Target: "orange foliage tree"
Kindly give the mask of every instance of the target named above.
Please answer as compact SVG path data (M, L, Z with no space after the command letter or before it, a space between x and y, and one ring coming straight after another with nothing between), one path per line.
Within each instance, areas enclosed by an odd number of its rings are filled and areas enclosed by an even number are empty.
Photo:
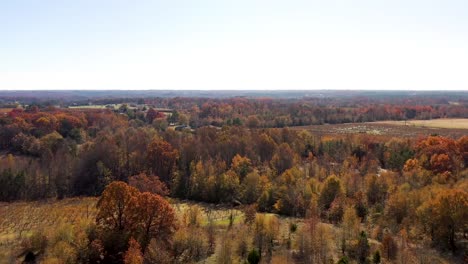
M98 211L96 220L100 228L113 232L124 233L130 236L139 238L140 243L143 247L141 252L144 252L151 238L156 237L169 245L170 239L176 228L175 221L175 213L173 209L165 199L158 195L147 192L141 193L135 188L119 181L115 181L107 186L97 204Z
M142 240L143 252L144 252L152 237L156 237L163 242L167 244L169 243L170 239L176 228L175 221L175 213L173 209L167 201L159 195L155 195L147 192L138 195L135 200L136 202L134 208L134 216L137 220L137 227L142 235Z
M468 136L464 136L460 138L456 141L456 144L458 148L464 163L467 164L468 164Z
M147 162L149 170L153 173L161 177L164 182L169 182L171 174L176 164L176 162L179 156L178 151L172 147L169 143L159 138L155 138L147 147Z
M143 255L141 251L141 248L139 244L135 239L131 238L129 242L129 247L124 256L124 263L127 264L142 264L144 259L143 260Z
M140 192L149 192L155 194L162 195L160 196L165 196L169 194L169 191L167 187L164 183L160 181L158 176L150 175L146 175L146 173L140 173L140 174L132 176L129 179L129 185L134 187L138 189Z
M98 212L96 222L103 227L113 230L119 231L133 229L135 225L133 213L134 213L134 197L138 196L138 191L136 188L129 186L124 182L118 181L114 181L105 188L97 204Z
M246 157L243 157L238 154L232 159L232 163L231 167L239 176L241 180L249 173L252 171L252 164L250 159Z
M452 189L440 191L436 197L427 201L417 209L420 222L425 228L426 233L430 234L432 240L435 244L453 251L457 251L457 234L462 234L467 231L468 207L468 194L465 190Z
M451 171L455 168L456 162L460 155L458 149L455 144L455 141L452 139L439 136L430 136L426 138L419 141L416 148L418 152L419 158L422 162L422 166L437 173L441 173L447 171Z

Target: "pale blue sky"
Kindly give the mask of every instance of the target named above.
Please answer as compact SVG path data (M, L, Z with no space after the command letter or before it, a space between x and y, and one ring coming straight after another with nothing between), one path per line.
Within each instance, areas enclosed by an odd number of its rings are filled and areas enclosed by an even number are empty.
M468 1L393 0L303 1L221 1L178 1L56 0L0 0L0 89L405 89L447 89L468 90Z

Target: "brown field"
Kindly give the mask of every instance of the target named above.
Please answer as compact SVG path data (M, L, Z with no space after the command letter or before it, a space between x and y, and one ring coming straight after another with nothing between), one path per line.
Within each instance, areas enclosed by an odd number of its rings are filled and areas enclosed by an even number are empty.
M14 108L0 108L0 116L5 116Z
M13 202L15 203L0 203L0 264L7 263L15 263L15 258L18 254L18 249L23 238L29 237L35 231L45 230L45 232L59 227L65 224L77 225L82 221L91 221L95 218L96 210L95 208L96 198L73 198L59 201Z
M315 125L291 127L291 129L298 130L306 130L318 135L338 135L361 134L365 134L377 136L402 137L411 138L425 137L431 135L439 135L456 139L468 134L468 128L462 128L462 126L468 126L468 119L438 119L441 121L429 120L427 121L435 121L431 127L413 124L415 125L404 125L404 121L384 121L380 122L358 123L336 124ZM418 123L416 124L426 121L424 120L413 121ZM439 127L435 127L436 125L441 126L445 124L446 128Z
M399 121L388 121L376 122L374 123L381 124L397 125L406 126L422 127L429 128L435 128L458 129L468 129L468 119L433 119L431 120L421 120Z

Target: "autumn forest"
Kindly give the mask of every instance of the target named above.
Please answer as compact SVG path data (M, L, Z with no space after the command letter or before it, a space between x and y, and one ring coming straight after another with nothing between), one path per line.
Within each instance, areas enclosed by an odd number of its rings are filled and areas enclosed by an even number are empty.
M0 101L0 263L301 263L466 263L468 257L468 130L457 125L468 121L468 94L407 94L330 94L295 97L259 95L188 96L118 95L109 96L77 94L39 96L38 92L27 94L2 94ZM450 128L409 125L412 120L442 120L449 123Z

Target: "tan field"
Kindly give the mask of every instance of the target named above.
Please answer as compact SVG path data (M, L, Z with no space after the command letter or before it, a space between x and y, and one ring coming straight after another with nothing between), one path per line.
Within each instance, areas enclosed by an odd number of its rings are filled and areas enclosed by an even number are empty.
M460 129L468 129L468 119L464 119L460 118L461 119L443 119L421 120L399 121L389 121L373 122L376 123L380 124L401 125L420 127L435 128Z

